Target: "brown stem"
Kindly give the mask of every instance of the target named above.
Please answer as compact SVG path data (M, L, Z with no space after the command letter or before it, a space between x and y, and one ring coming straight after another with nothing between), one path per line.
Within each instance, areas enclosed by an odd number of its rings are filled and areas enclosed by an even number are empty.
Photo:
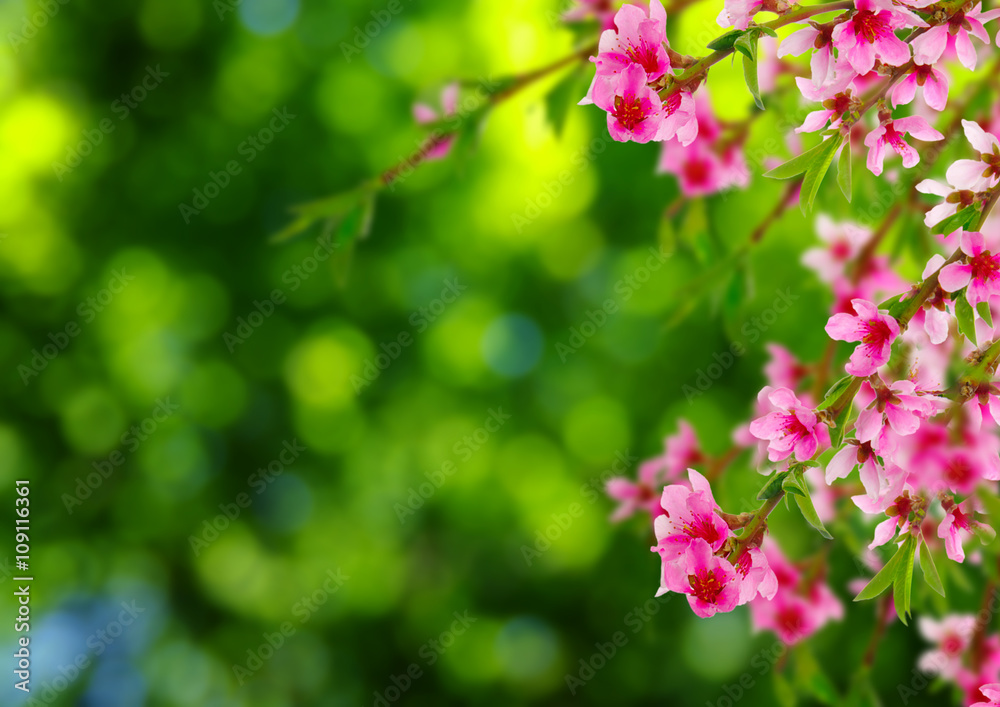
M761 507L754 512L754 517L746 526L743 533L736 542L736 546L729 556L728 561L734 565L749 548L751 540L766 528L766 519L785 495L785 491L781 490L776 495L765 501Z
M867 647L862 663L865 666L872 667L876 656L879 643L884 635L887 622L892 599L892 594L887 594L880 599L880 601L877 612L876 623Z

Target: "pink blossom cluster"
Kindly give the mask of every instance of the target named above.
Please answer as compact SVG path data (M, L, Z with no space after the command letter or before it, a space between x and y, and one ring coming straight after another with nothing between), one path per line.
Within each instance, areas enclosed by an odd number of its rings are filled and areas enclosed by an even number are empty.
M664 487L660 502L662 513L655 517L654 524L657 545L650 548L661 557L661 585L657 595L670 591L686 594L695 615L708 618L718 612L727 612L760 596L770 600L778 589L777 580L762 551L757 547L750 546L741 551L734 550L732 530L714 500L709 483L699 472L689 469L689 485L675 484Z
M817 13L790 16L781 23L799 27L781 40L773 58L764 51L775 41L761 35L753 17L762 10L784 16L796 6L784 0L727 0L718 20L720 26L757 33L752 41L759 42L761 89L771 88L777 75L796 72L784 57L809 55L810 75L796 77L796 87L806 101L821 105L809 113L796 132L842 133L847 139L844 149L850 150L850 135L860 129L867 152L867 168L877 176L882 173L887 155L898 154L905 169L920 163L920 153L910 141L935 142L945 137L926 120L932 114L946 109L949 92L949 65L954 60L972 71L977 66L977 51L973 39L990 44L985 24L1000 17L1000 9L984 11L980 2L958 6L934 4L931 0L855 0L854 5L824 23L810 18ZM684 197L699 196L749 184L749 172L743 152L746 128L727 131L714 114L705 91L699 88L707 77L709 67L671 50L666 32L667 14L660 0L649 0L648 10L627 3L614 12L611 3L585 1L571 12L573 17L594 16L605 27L599 41L593 81L581 104L593 103L606 112L608 131L615 141L664 142L659 171L676 175ZM947 186L925 181L920 190L945 196L975 189L984 179L970 164L956 165ZM1000 154L981 134L975 143L984 157ZM875 120L866 127L862 121L871 108ZM950 207L942 207L931 217L940 220ZM905 106L912 114L896 114ZM999 166L991 180L1000 179Z
M985 633L991 612L997 607L993 606L978 616L962 614L947 615L940 620L922 617L918 624L921 635L935 646L919 657L918 667L921 671L936 676L957 686L963 693L964 703L973 707L1000 707L1000 635Z

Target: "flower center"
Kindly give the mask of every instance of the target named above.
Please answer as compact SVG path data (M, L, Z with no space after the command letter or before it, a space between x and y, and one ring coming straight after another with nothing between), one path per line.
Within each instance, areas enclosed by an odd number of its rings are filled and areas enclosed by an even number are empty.
M867 322L867 330L862 340L862 343L872 345L880 345L891 337L891 333L887 324L880 319L872 319Z
M641 100L637 97L627 94L624 96L617 96L615 97L613 114L621 125L627 130L632 131L647 118L641 106Z
M953 484L957 486L961 486L968 482L972 477L973 471L967 460L963 457L955 457L950 460L945 469L945 477ZM960 511L955 510L956 523L957 525Z
M706 160L693 159L685 163L684 168L684 173L691 184L708 184L709 178L711 172L710 165Z
M694 575L689 575L689 581L694 595L698 598L710 604L715 604L724 587L723 584L716 575L714 570L710 570Z
M641 65L648 75L656 73L658 67L656 53L655 49L642 41L638 46L629 44L625 51L626 55L634 62Z
M855 34L868 43L874 43L877 39L886 35L890 30L887 22L881 17L881 13L877 14L869 10L864 10L856 14L853 19Z
M687 522L683 526L683 532L688 536L694 538L702 538L712 546L721 538L715 525L706 518L701 516L695 516L689 525Z
M809 433L807 429L794 413L793 413L786 416L783 426L783 435L804 436Z
M948 655L957 656L961 654L963 650L963 642L960 637L953 635L947 635L941 643L941 650Z
M973 259L970 264L972 269L972 278L983 282L995 279L1000 268L1000 256L994 258L989 251L984 251Z

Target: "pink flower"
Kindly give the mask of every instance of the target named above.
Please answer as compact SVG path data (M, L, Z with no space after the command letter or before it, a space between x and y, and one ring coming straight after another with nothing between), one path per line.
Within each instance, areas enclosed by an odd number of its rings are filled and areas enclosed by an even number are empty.
M898 82L893 89L891 95L892 107L896 107L910 103L914 97L918 86L922 87L924 100L929 107L938 111L942 111L946 108L949 86L947 76L942 72L931 65L916 64L902 81Z
M750 432L760 440L769 440L768 451L769 459L773 462L784 460L793 454L798 461L807 461L815 455L818 447L817 429L821 426L814 411L802 404L792 391L786 388L773 389L767 386L757 396L762 403L764 398L777 409L750 423Z
M926 640L936 644L936 648L921 655L917 665L921 671L933 674L938 674L947 679L954 679L962 665L963 655L970 645L976 626L976 618L971 615L949 615L938 621L925 617L918 618L918 625L920 632Z
M879 313L876 304L862 299L854 299L851 304L857 314L853 316L846 313L839 313L832 316L824 329L832 339L853 342L861 342L852 355L845 369L851 376L869 376L889 360L892 343L900 333L898 324L892 316Z
M782 387L794 390L809 373L809 369L798 361L785 347L774 343L770 343L765 346L771 357L769 361L764 367L764 373L769 385L773 387Z
M871 0L857 0L857 10L851 18L839 24L834 28L832 36L834 44L858 74L866 74L872 70L877 59L890 66L901 66L911 59L909 46L895 35L895 30L905 26L925 26L927 25L906 11L891 10L880 7Z
M690 92L680 91L669 96L662 102L663 114L658 133L654 139L658 141L665 141L676 137L682 146L686 146L692 143L697 137L699 128L696 112L696 101Z
M656 486L658 482L658 476L647 463L640 468L638 481L633 482L623 477L616 477L609 479L605 487L605 491L610 498L619 502L619 506L613 513L610 520L616 522L626 519L639 510L647 510L654 518L661 512Z
M978 432L981 428L983 420L988 418L995 424L1000 425L1000 392L995 383L986 381L979 383L973 396L966 402L965 406L968 422L971 429Z
M1000 179L1000 141L994 134L986 132L979 124L972 121L964 120L962 122L965 134L973 148L980 153L980 158L976 160L962 159L953 163L946 172L946 180L960 190L982 191L989 187L995 186Z
M796 81L805 98L820 102L824 108L807 114L801 126L795 129L795 133L815 132L824 128L828 122L831 129L839 126L844 114L854 109L860 104L857 98L853 95L851 86L853 81L853 75L846 75L846 81L837 81L835 86L825 85L819 89L813 89L807 80L797 76Z
M835 480L847 477L855 467L860 467L859 476L870 498L876 498L883 484L884 473L873 450L870 442L862 442L856 439L845 440L844 446L834 456L827 465L825 480L828 485L832 485Z
M792 33L782 40L777 53L779 58L789 55L797 56L811 50L810 63L812 75L811 80L815 87L819 87L825 84L832 78L835 64L833 54L832 29L823 25L818 26L808 25Z
M873 398L871 404L859 414L854 426L859 440L870 442L877 439L886 427L890 427L894 433L900 436L907 436L916 432L922 419L926 419L933 415L944 400L935 396L920 396L914 383L909 380L896 381L887 386L878 379L878 387L874 389L867 381L862 385L861 396Z
M720 192L731 186L745 186L749 180L749 173L741 150L735 146L729 145L720 156L706 141L699 139L686 147L672 141L664 144L657 171L673 174L677 177L682 194L686 197L704 196Z
M942 268L939 274L939 284L946 292L954 292L968 286L966 295L969 302L974 306L980 302L987 301L992 296L1000 293L1000 255L995 256L985 249L985 241L981 232L964 232L961 238L961 250L966 256L963 260L951 263Z
M938 527L938 537L945 541L946 551L948 558L956 562L964 562L965 554L962 544L963 536L971 535L974 529L982 527L990 528L974 519L976 510L967 508L970 503L970 498L960 504L956 504L948 498L941 503L947 514Z
M764 594L749 603L752 621L755 630L771 630L785 643L794 644L814 634L831 620L838 620L843 617L843 606L818 575L810 578L804 578L802 573L782 556L776 545L767 541L764 546L764 553L768 563L777 580L777 589L770 601Z
M596 61L596 78L618 75L631 66L638 65L646 72L648 82L656 81L671 68L667 52L666 14L660 0L651 0L648 19L646 12L636 5L626 4L619 9L614 19L615 29L608 29L601 33Z
M871 237L872 232L852 222L836 223L822 213L816 219L816 232L827 247L807 249L802 258L802 263L816 271L822 281L830 283L843 276L847 264L852 261Z
M647 86L647 75L639 64L630 64L620 75L617 81L598 80L594 87L593 102L608 113L607 121L609 132L614 140L623 142L631 140L640 143L647 143L656 136L663 118L661 102L656 92Z
M975 196L974 191L957 187L950 187L930 179L925 179L918 183L915 188L921 193L935 195L945 198L945 201L927 211L924 220L925 225L932 228L954 214L960 209L973 204Z
M726 521L717 513L718 507L713 498L709 482L697 471L689 469L690 488L681 484L670 485L664 488L659 502L665 513L654 520L654 530L659 544L652 549L659 552L664 562L674 561L687 550L688 546L696 539L706 541L713 552L719 551L732 533Z
M767 600L772 600L778 588L777 577L771 568L765 555L759 548L751 547L738 558L735 567L737 573L741 578L740 597L737 605L742 605L760 596Z
M967 12L960 10L951 16L947 22L932 27L912 41L915 63L928 65L937 63L946 49L950 47L957 53L960 62L970 70L975 70L977 59L975 49L971 41L970 33L987 44L991 41L982 23L1000 17L1000 10L993 10L983 13L981 2Z
M886 144L902 157L903 167L910 168L919 163L919 153L903 140L903 136L909 134L922 141L937 141L943 139L943 135L932 127L920 116L912 116L894 120L890 119L876 127L865 139L864 143L869 149L867 164L870 171L877 177L882 173Z
M450 83L443 89L441 98L442 110L441 116L432 107L422 103L416 103L413 107L414 117L418 124L427 124L436 122L442 118L454 115L456 111L459 88L458 83ZM426 151L425 157L427 161L440 160L447 156L451 149L454 142L454 135L443 138Z
M591 18L595 19L600 25L602 30L615 29L614 17L616 13L613 4L610 0L576 0L576 5L565 12L562 18L567 23L583 22Z
M663 583L657 595L670 591L686 594L690 605L695 614L703 618L708 618L719 612L727 612L735 608L740 598L741 583L740 578L733 566L726 559L714 556L711 548L705 540L697 538L690 543L680 560L663 564Z
M910 490L904 490L902 494L895 497L891 504L886 507L885 512L889 517L876 526L873 541L869 545L869 550L880 546L890 541L895 536L897 528L902 535L910 532L911 525L910 516L914 511L917 499L910 496ZM889 489L881 494L872 506L867 506L861 500L866 497L851 497L863 512L870 512L875 504L882 504L898 489L898 484L891 484Z
M979 702L975 703L970 707L1000 707L1000 683L991 683L979 687L979 690L990 702Z
M767 3L763 0L725 0L723 9L717 17L718 24L722 27L733 27L740 30L746 30L752 17L758 12L764 10L781 14L790 7L791 3L780 0L771 0Z

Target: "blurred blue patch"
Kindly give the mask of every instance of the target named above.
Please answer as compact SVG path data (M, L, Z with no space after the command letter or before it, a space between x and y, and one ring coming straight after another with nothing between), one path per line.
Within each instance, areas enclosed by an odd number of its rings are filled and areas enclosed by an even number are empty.
M290 27L297 18L299 10L299 0L244 0L239 9L240 18L246 27L254 33L265 36L278 33Z
M496 319L487 327L482 340L482 352L487 365L493 370L503 376L513 378L523 376L535 367L541 354L544 339L541 330L534 320L521 314L507 314Z

